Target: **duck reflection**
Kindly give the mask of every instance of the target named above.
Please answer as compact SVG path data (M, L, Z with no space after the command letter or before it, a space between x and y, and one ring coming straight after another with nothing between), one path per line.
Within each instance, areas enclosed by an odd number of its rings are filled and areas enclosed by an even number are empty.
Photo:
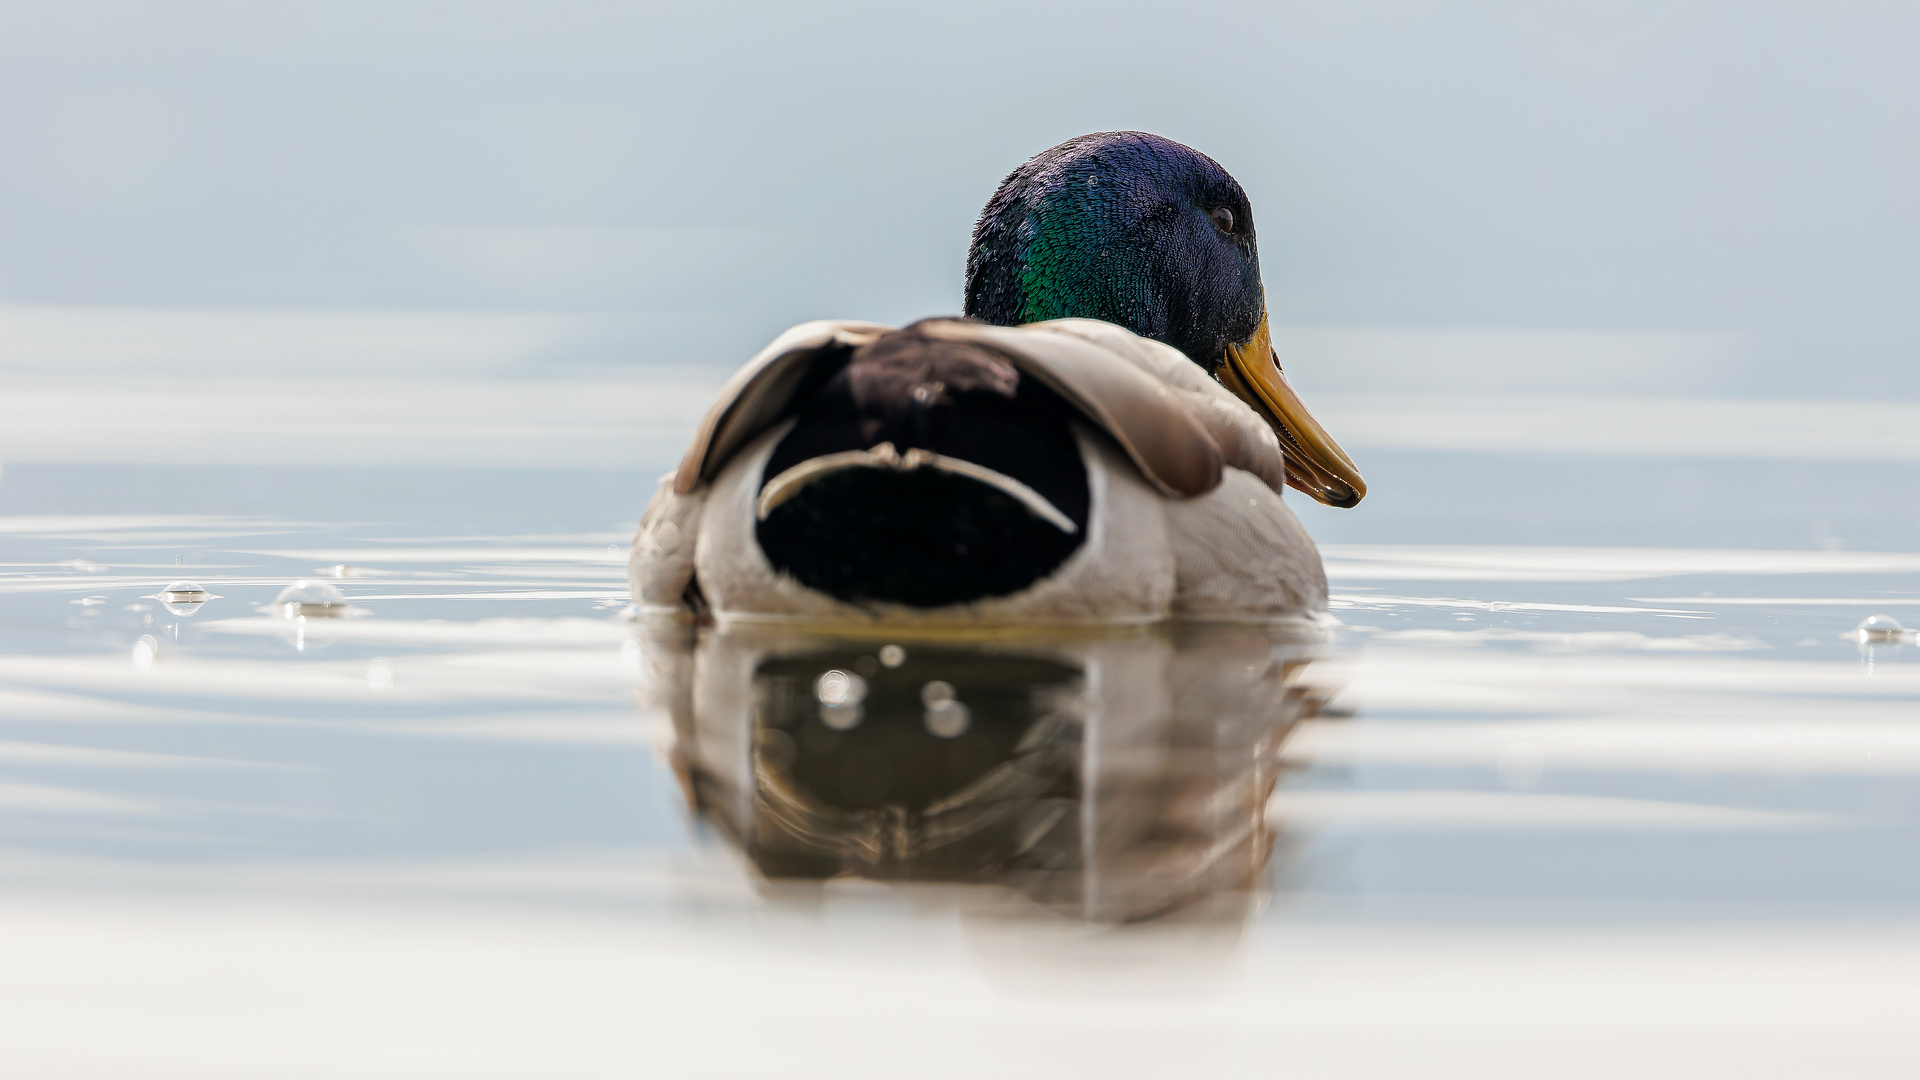
M762 626L702 627L666 621L649 624L651 681L675 727L674 765L693 810L737 846L768 880L819 880L848 875L880 880L1003 885L1052 911L1093 922L1138 922L1209 904L1223 912L1244 911L1274 846L1262 812L1281 768L1278 750L1289 732L1328 695L1307 678L1326 646L1318 631L1290 626L1217 626L1060 637L1001 637L980 641L841 638Z

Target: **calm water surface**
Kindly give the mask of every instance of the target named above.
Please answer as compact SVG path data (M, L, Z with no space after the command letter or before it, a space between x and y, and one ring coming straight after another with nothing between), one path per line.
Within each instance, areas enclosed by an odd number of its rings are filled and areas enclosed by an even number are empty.
M9 1074L56 1076L1263 1076L1285 1061L1307 1075L1530 1075L1911 1075L1920 1058L1905 1035L1920 980L1920 660L1912 643L1859 644L1852 629L1873 613L1920 625L1920 555L1804 549L1328 544L1338 627L1124 628L947 641L635 621L626 605L625 546L645 481L503 470L455 475L96 468L83 474L19 467L0 489L0 1004ZM290 620L275 598L301 579L337 588L342 606ZM162 592L185 579L208 594L196 604Z

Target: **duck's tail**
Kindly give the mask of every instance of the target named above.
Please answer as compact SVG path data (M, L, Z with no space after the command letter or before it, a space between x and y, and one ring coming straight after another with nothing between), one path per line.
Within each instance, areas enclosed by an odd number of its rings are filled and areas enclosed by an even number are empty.
M1016 593L1056 570L1085 541L1090 503L1086 471L1064 401L983 345L935 340L909 326L862 347L807 405L767 462L758 499L756 537L774 567L808 586L852 603L887 601L918 607L938 607Z

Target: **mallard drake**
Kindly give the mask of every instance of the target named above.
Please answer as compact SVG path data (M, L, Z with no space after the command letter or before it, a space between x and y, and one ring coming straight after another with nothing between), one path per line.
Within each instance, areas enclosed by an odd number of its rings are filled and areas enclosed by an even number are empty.
M1157 135L1123 131L1082 136L1037 155L1004 180L976 223L967 268L964 317L927 319L902 329L851 321L810 322L786 331L730 379L643 516L632 551L631 588L642 609L687 609L730 617L779 616L902 624L1247 617L1324 611L1327 585L1315 545L1279 496L1290 485L1329 505L1354 506L1366 489L1353 463L1312 417L1282 375L1270 338L1250 204L1239 184L1211 158Z

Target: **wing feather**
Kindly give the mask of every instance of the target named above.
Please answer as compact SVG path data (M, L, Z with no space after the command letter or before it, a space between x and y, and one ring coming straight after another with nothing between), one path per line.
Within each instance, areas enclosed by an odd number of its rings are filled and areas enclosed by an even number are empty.
M847 353L893 329L879 324L853 321L824 320L801 324L785 331L731 377L701 422L674 478L673 491L685 495L712 477L731 456L754 437L790 413L796 406L795 397L821 360Z
M1007 356L1017 368L1044 382L1111 437L1158 490L1173 497L1199 496L1218 487L1227 464L1251 473L1277 491L1285 484L1284 458L1275 435L1255 413L1175 349L1098 320L1066 319L1007 328L964 319L934 319L915 324L925 333L948 340L977 342ZM796 399L820 365L843 359L892 328L865 322L821 321L802 324L783 333L731 378L702 421L674 478L672 490L684 496L711 478L739 448L799 407Z

